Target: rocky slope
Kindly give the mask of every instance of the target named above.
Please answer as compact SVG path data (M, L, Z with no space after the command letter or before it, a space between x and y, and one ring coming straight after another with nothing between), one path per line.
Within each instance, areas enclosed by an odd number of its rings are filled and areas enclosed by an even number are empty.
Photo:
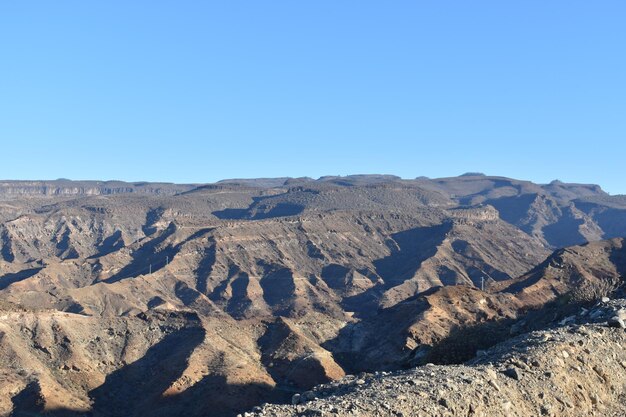
M562 310L564 305L590 302L612 292L623 284L626 273L626 247L623 239L614 239L563 249L556 252L535 268L517 278L490 283L485 291L466 285L437 287L405 300L342 328L338 336L323 345L333 352L345 369L350 372L396 369L421 363L434 357L439 361L459 360L455 356L463 357L467 352L454 350L445 355L441 354L442 347L432 353L431 349L446 339L456 338L467 344L467 349L471 349L473 343L480 347L508 337L511 328L516 332L531 330L545 324L545 317L550 317ZM490 323L486 328L485 340L470 341L467 334L458 330L471 329Z
M467 416L623 416L626 412L626 334L623 321L626 317L626 300L622 299L601 304L590 310L583 309L560 324L519 336L484 351L479 351L478 356L462 365L437 366L430 364L406 371L365 373L345 376L340 380L318 386L312 390L295 394L292 399L292 405L265 405L242 415L249 416Z
M11 182L0 187L0 365L0 389L6 396L0 414L37 413L39 409L69 415L231 415L265 401L285 401L294 393L354 372L398 369L436 358L444 362L440 347L465 327L496 322L498 338L513 326L519 331L530 330L529 309L543 309L571 293L582 300L610 290L620 284L626 265L621 238L551 252L556 242L576 242L585 237L592 240L619 235L626 223L624 199L608 196L597 187L556 183L544 186L509 179L473 175L456 178L404 180L389 176L365 176L286 179L232 180L206 185L79 183L30 184ZM525 204L530 198L546 204ZM575 213L577 221L569 221L568 213Z

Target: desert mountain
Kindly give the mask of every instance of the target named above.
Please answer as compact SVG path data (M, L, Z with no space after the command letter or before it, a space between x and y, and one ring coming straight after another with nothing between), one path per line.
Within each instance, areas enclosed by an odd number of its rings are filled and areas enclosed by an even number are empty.
M540 309L579 288L617 287L626 268L622 239L605 240L626 235L626 199L607 195L597 186L554 182L547 185L475 174L453 178L404 180L391 176L365 176L239 180L200 185L71 181L6 181L0 183L0 373L0 416L49 410L54 415L230 415L269 400L282 401L296 392L343 376L347 372L401 368L419 363L462 326L498 321L522 329L529 310Z

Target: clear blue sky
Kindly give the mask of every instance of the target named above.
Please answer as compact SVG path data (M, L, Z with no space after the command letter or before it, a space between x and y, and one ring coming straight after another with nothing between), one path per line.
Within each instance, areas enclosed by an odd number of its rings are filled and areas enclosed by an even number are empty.
M450 176L472 171L547 182L556 178L566 181L598 183L612 193L626 193L626 2L622 0L592 1L368 1L364 0L266 1L23 1L0 2L0 179L107 179L205 182L231 177L347 175L354 173L389 173L408 178Z

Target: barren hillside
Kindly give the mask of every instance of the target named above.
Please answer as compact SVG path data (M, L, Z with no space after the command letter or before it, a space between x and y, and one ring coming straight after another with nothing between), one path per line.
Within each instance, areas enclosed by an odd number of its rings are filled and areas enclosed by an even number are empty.
M475 175L453 178L404 180L390 176L368 176L234 180L202 185L101 182L4 182L0 183L0 370L1 414L30 415L44 410L62 415L233 415L266 401L288 401L293 394L356 372L401 369L431 360L454 361L441 350L460 330L485 323L497 323L493 344L514 325L517 332L530 330L532 310L547 311L573 295L581 298L619 286L626 267L623 239L601 240L626 234L626 205L620 197L610 197L597 186L556 183L541 185L504 178ZM589 240L595 243L569 247Z

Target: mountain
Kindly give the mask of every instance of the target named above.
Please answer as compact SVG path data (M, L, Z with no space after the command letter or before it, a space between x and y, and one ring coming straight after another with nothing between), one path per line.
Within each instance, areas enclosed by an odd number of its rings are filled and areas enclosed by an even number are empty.
M436 287L380 311L375 315L344 327L337 338L325 345L339 358L344 358L343 366L352 373L368 371L397 369L431 361L448 363L463 360L474 355L477 349L487 347L496 341L506 339L511 334L540 328L555 317L567 315L573 306L585 305L612 293L623 285L626 274L626 241L620 238L561 249L556 251L536 267L516 278L490 283L485 292L467 285ZM455 333L461 330L480 326L488 329L484 339L470 342L469 332ZM450 349L450 339L462 345L462 349ZM445 341L443 349L439 344Z
M394 176L368 175L341 177L226 180L217 183L189 185L60 180L47 182L7 181L0 183L0 340L0 398L0 415L56 410L58 415L234 415L262 402L288 400L292 394L356 371L389 370L413 366L430 357L449 362L439 347L460 329L487 322L499 323L498 332L515 325L522 330L529 311L545 309L569 294L583 300L610 291L620 284L625 264L621 236L626 235L626 199L607 195L597 186L555 182L545 185L472 173L456 178L404 180Z

